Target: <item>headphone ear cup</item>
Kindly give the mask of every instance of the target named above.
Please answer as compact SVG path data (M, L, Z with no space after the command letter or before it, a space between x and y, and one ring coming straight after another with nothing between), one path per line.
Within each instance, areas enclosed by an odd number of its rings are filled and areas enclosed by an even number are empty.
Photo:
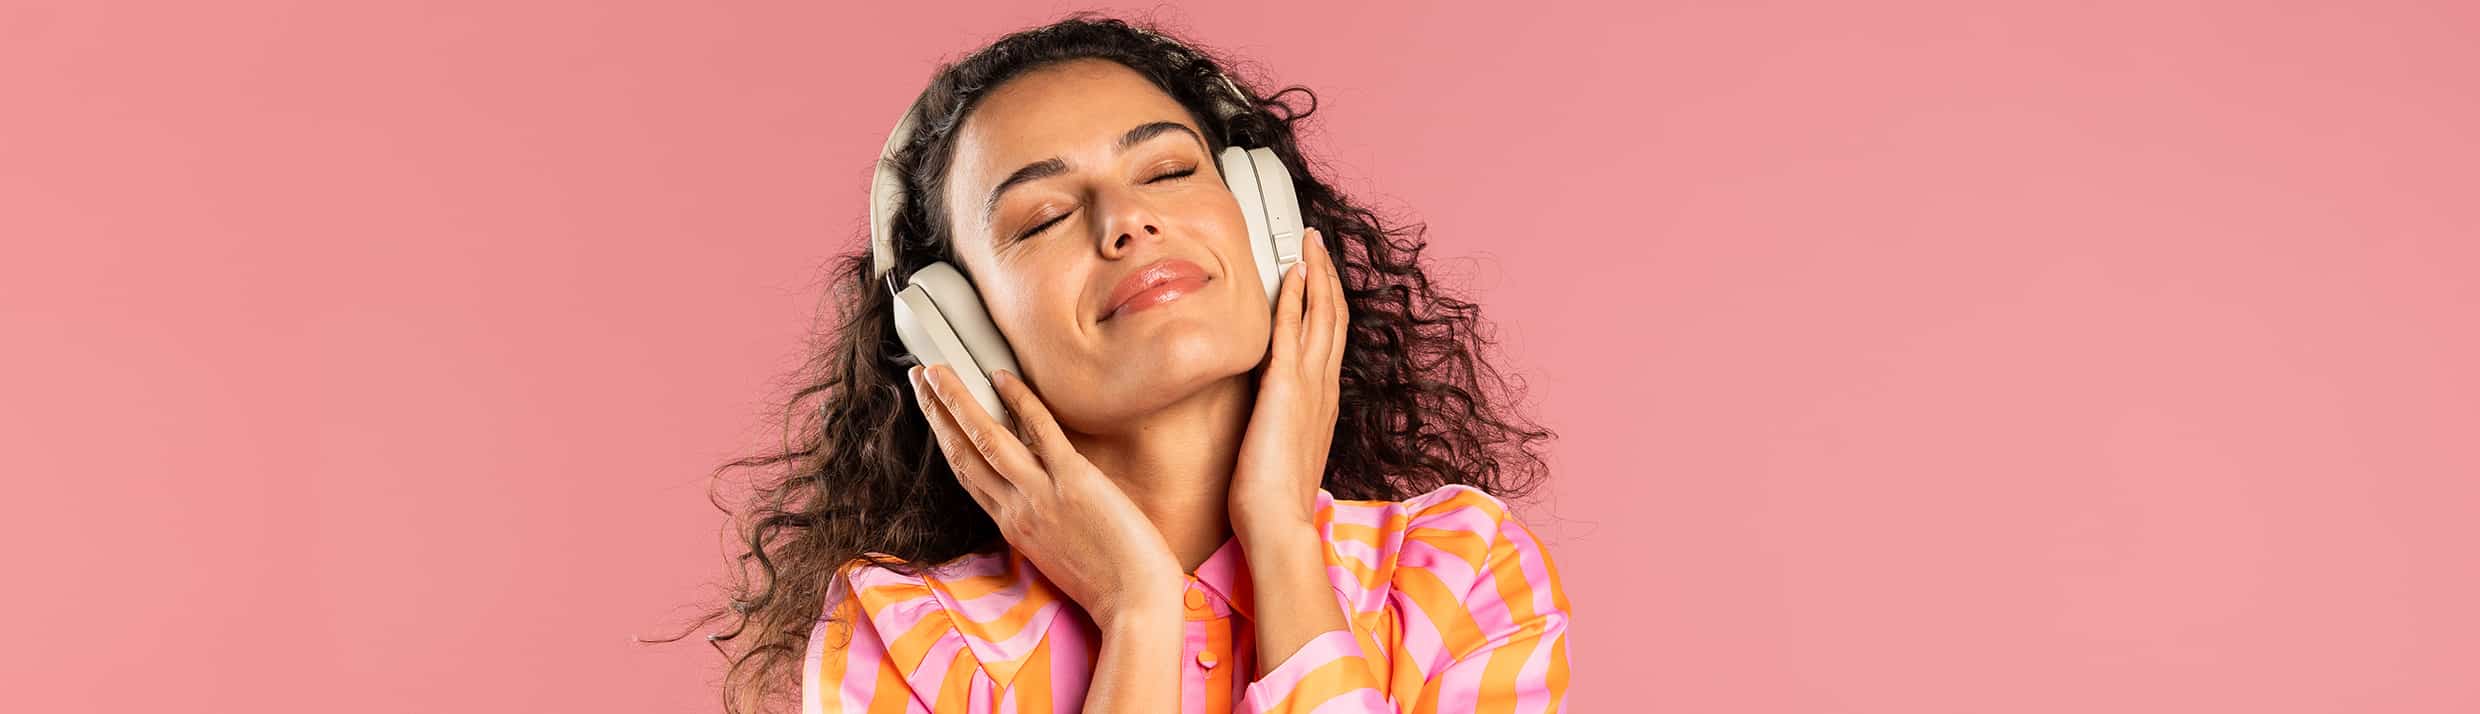
M1266 214L1259 176L1255 161L1249 157L1249 149L1233 146L1223 149L1218 158L1221 174L1243 213L1256 268L1270 305L1276 302L1280 292L1281 264L1275 248Z
M1270 148L1225 147L1218 159L1224 177L1241 208L1249 229L1251 247L1262 283L1271 305L1279 298L1282 271L1301 259L1303 234L1302 216L1288 169Z
M1003 425L1013 428L1013 418L991 384L990 374L1002 368L1022 375L1011 349L989 317L972 285L953 267L941 261L914 272L907 287L896 295L894 314L898 337L912 356L924 365L948 364L983 408Z
M1255 165L1267 226L1267 234L1277 262L1276 273L1279 277L1281 271L1302 259L1303 218L1288 168L1272 150L1267 148L1252 148L1246 153Z

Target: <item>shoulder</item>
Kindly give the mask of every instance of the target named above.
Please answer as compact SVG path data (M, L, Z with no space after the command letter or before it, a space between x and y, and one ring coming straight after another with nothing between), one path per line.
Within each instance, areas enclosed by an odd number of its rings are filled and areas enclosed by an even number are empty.
M826 642L813 642L812 648L831 647L848 640L885 648L887 658L908 678L949 658L964 657L978 665L1021 660L1059 616L1064 598L1011 550L970 554L935 565L917 567L893 557L873 554L897 567L856 559L839 569L835 587L827 594L828 610L814 626L813 640L826 633ZM1013 675L1013 668L980 667L1002 685ZM844 638L837 630L849 630L854 636Z
M859 559L848 562L839 571L836 589L828 595L831 602L841 599L848 614L866 616L876 628L882 631L906 632L921 618L943 616L944 610L932 585L936 575L922 571L909 572L910 566L890 557L905 568Z
M1372 559L1370 590L1358 594L1365 609L1394 609L1405 634L1400 644L1417 659L1434 663L1460 660L1476 652L1527 633L1564 632L1570 605L1549 550L1505 501L1480 489L1459 484L1446 486L1399 501L1333 501L1335 546L1338 561L1354 550ZM1348 544L1355 537L1374 538L1375 548Z
M1398 501L1333 499L1325 497L1331 510L1321 515L1331 527L1345 535L1376 536L1377 540L1450 547L1476 540L1485 544L1497 539L1503 529L1521 526L1509 505L1498 497L1466 484L1450 484Z
M1364 584L1400 597L1413 592L1463 593L1508 574L1520 574L1537 585L1555 585L1556 573L1545 547L1505 501L1478 488L1452 483L1399 501L1334 499L1322 495L1321 527L1337 559L1362 575Z

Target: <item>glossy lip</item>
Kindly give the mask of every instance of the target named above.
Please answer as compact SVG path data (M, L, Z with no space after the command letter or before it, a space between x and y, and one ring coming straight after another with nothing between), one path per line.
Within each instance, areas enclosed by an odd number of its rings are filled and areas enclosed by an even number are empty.
M1192 279L1204 284L1212 278L1197 264L1184 259L1167 257L1149 264L1120 280L1109 294L1101 317L1097 322L1110 320L1133 298L1163 284L1175 281ZM1136 306L1140 309L1147 306Z

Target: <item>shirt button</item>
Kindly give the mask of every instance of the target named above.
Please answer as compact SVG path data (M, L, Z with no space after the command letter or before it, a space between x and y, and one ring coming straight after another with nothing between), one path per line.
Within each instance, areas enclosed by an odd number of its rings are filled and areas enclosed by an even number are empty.
M1190 589L1185 592L1185 603L1190 610L1202 612L1207 610L1207 602L1205 594L1201 590Z
M1200 651L1196 658L1197 663L1202 667L1210 669L1216 665L1219 660L1213 652L1209 651Z

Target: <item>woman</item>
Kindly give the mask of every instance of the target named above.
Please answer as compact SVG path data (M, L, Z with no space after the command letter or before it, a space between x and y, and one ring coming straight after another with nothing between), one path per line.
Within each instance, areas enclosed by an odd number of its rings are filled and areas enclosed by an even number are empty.
M847 312L813 363L821 374L795 398L824 400L796 449L727 466L792 466L756 489L744 515L743 577L730 604L707 617L737 620L711 639L732 658L726 708L752 711L798 690L804 711L1550 711L1564 697L1567 601L1548 553L1500 499L1524 495L1540 481L1542 429L1503 413L1505 383L1483 359L1475 306L1437 293L1423 271L1418 236L1391 231L1304 166L1293 126L1308 115L1229 83L1208 53L1118 20L1082 14L1013 35L940 70L914 106L920 122L892 140L904 200L893 213L894 277L942 260L964 271L1023 369L992 377L1014 427L981 406L950 368L915 365L893 331L891 297L863 253L846 256L838 273ZM1246 222L1214 159L1227 144L1271 148L1289 167L1309 233L1273 304L1253 271ZM1189 278L1131 297L1129 276L1167 265ZM1131 127L1172 123L1127 144ZM1029 180L1016 169L1059 159Z

